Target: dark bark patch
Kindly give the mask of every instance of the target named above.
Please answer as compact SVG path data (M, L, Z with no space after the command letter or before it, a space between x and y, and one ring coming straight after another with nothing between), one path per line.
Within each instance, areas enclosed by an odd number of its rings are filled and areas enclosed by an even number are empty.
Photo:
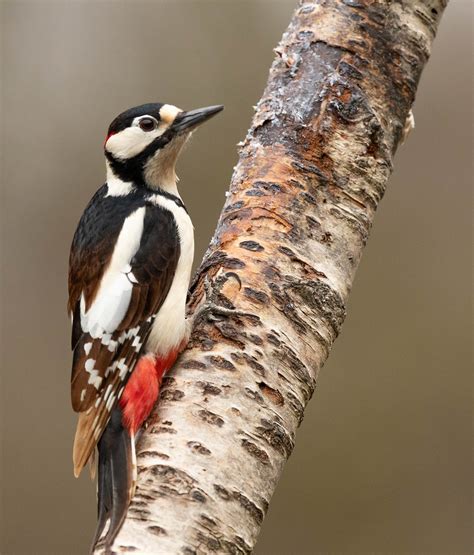
M267 442L274 449L287 458L289 457L294 447L294 441L282 426L276 422L272 422L262 418L261 425L256 428L257 434Z
M338 335L346 314L345 304L340 295L328 285L320 280L313 280L313 281L294 283L288 288L297 293L301 300L309 307L318 311L331 326L336 337Z
M157 525L147 526L147 530L151 533L158 536L166 536L167 534L166 530L165 529Z
M205 496L200 490L196 489L191 491L191 495L192 499L200 503L204 503L206 502L206 498Z
M257 189L250 189L252 190L248 190L245 194L248 196L252 196L257 197L265 196L265 192Z
M139 491L138 487L134 497L143 499L147 501L153 501L156 499L152 496L147 494L145 494Z
M245 347L245 343L238 339L237 339L241 334L239 330L230 322L228 321L216 322L214 324L215 328L221 333L223 340L228 344L232 345L237 348L244 349Z
M222 427L224 424L224 420L218 415L207 410L203 409L199 411L198 410L198 415L203 421L215 426Z
M218 496L222 499L226 501L236 501L252 516L259 526L263 521L264 513L257 505L240 492L235 490L234 491L230 491L223 486L218 484L214 484L214 489Z
M267 513L269 506L269 500L268 502L265 498L261 497L260 499L260 503L262 507L265 514Z
M215 344L215 341L206 337L207 338L203 338L200 340L201 350L206 352L207 351L211 351L213 348Z
M201 550L204 546L206 553L219 551L221 548L221 542L216 538L209 535L203 534L200 530L197 534L198 539Z
M238 352L231 352L231 356L234 361L239 364L246 364L254 370L261 376L265 376L265 368L260 364L252 357L246 353Z
M161 434L173 434L171 435L177 434L177 431L174 429L170 427L161 426L156 429L151 430L152 433Z
M267 338L268 342L275 346L279 346L280 344L280 340L272 333L267 333Z
M184 398L185 395L183 391L179 390L166 389L162 391L161 396L161 400L172 401L179 401Z
M235 258L226 258L222 263L222 267L229 269L241 269L245 267L246 266L244 262L239 259Z
M278 251L290 258L291 261L298 265L301 271L303 276L307 279L311 279L316 277L327 278L327 277L324 273L317 270L300 257L289 248L285 246L279 245Z
M272 297L277 307L286 317L289 323L296 329L298 333L305 334L308 332L308 328L306 320L301 317L298 309L299 305L294 303L293 301L287 293L284 287L283 288L275 282L270 282L268 286L271 292ZM292 276L285 276L287 280ZM298 282L300 280L294 280Z
M202 389L204 395L214 395L214 396L218 395L222 393L222 389L208 382L199 381L196 385Z
M263 341L260 337L260 336L253 334L249 334L248 337L251 342L255 345L259 345L259 346L263 345Z
M281 245L278 247L278 251L282 253L291 258L295 256L295 254L290 248L283 245Z
M297 379L302 393L306 402L308 402L312 395L315 385L315 380L304 363L300 359L290 346L282 343L276 354L282 362L282 364L285 364L295 379Z
M263 404L264 400L262 396L256 391L253 390L248 387L245 387L244 391L246 396L253 400L257 401L259 404Z
M228 490L222 486L217 484L214 484L214 489L220 498L226 500L230 500L231 496Z
M149 521L149 520L151 516L151 512L148 510L138 507L130 506L128 510L128 512L131 516L134 519L142 521Z
M309 203L313 205L317 205L317 201L315 197L309 193L307 192L303 192L302 195L303 198Z
M163 453L157 451L151 450L146 450L148 451L143 451L138 453L138 458L158 458L169 459L169 456Z
M307 215L306 216L306 220L310 229L317 229L321 227L321 225L314 217Z
M195 453L200 454L198 455L203 455L207 456L211 454L211 451L204 446L199 442L195 441L190 441L188 442L187 443L188 447Z
M264 249L258 242L250 240L246 240L248 241L243 241L239 243L240 247L250 251L256 252L260 252L264 250Z
M248 441L247 439L243 439L241 442L242 447L253 457L260 461L263 465L270 465L270 459L266 451L260 448L252 442Z
M264 514L261 509L254 503L248 498L240 492L234 490L233 495L234 499L239 502L239 503L252 517L260 526L263 521Z
M342 60L338 66L340 75L347 78L359 80L363 78L363 74L353 65L343 60Z
M269 298L264 292L260 291L248 287L244 287L244 294L245 296L253 301L255 301L260 304L265 304L268 302Z
M212 365L216 368L223 370L231 371L235 371L236 369L233 363L221 356L209 356L208 359L211 365Z
M185 472L172 466L159 464L148 467L143 471L149 476L146 483L154 484L155 488L153 490L155 497L159 497L165 495L203 504L207 502L206 494L200 489L196 487L197 483L195 479Z
M288 404L292 411L295 415L298 421L298 426L300 425L303 419L304 413L304 406L294 394L289 391L286 395L287 401L288 399Z
M227 212L228 212L242 208L244 206L244 202L242 201L238 201L234 203L227 206L224 211Z
M235 544L242 550L243 555L249 555L253 552L252 551L251 547L247 544L243 538L238 535L234 537Z
M318 179L318 183L322 185L326 184L328 182L328 178L322 169L321 169L316 165L312 163L305 163L295 160L291 163L298 171L304 173L316 176ZM301 195L306 201L313 205L317 204L316 198L309 193L305 192Z
M329 245L332 244L333 240L332 234L329 232L323 232L320 239L321 243Z
M271 264L267 264L263 270L263 275L269 280L277 280L281 279L281 273L279 269L275 266Z
M284 188L279 184L275 182L257 181L255 181L253 185L255 189L261 189L269 193L273 194L281 192Z
M212 528L216 526L217 526L217 524L216 520L208 515L204 514L201 514L200 517L201 523L205 525L206 527L210 527Z
M280 406L284 405L284 399L281 393L277 390L272 388L264 382L260 382L258 385L260 390L265 397L273 404Z
M195 360L190 359L192 360L187 360L179 365L183 368L186 369L194 369L203 370L207 368L205 363Z
M226 539L220 534L213 535L207 528L205 533L198 531L197 536L197 540L199 543L200 551L207 553L224 553L230 555L246 555L251 553L250 548L244 549L241 544L234 539Z
M364 3L361 2L357 0L342 0L345 5L356 8L363 8L365 7Z
M347 81L341 81L333 86L333 96L328 105L328 109L332 111L336 116L345 123L355 123L366 119L370 119L374 117L369 104L367 97L359 87Z

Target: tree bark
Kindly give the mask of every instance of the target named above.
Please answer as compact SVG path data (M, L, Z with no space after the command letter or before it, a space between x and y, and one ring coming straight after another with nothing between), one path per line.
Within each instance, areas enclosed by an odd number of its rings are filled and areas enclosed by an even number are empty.
M114 551L163 554L251 553L278 479L294 445L295 434L314 389L318 374L344 321L346 300L377 208L392 169L393 156L401 140L422 69L428 59L434 35L447 0L320 0L301 2L277 49L267 85L244 143L217 229L193 285L189 308L191 316L205 298L205 277L210 282L212 303L238 311L232 315L215 314L197 321L188 347L164 381L160 401L138 446L138 487L126 521L114 545Z

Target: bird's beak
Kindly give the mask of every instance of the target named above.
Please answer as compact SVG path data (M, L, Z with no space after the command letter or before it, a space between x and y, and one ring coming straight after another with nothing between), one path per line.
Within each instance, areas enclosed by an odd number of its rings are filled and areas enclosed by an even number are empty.
M171 127L171 129L177 133L180 133L184 131L190 131L192 130L218 113L223 110L224 106L222 105L215 105L217 106L212 106L179 113L176 117Z

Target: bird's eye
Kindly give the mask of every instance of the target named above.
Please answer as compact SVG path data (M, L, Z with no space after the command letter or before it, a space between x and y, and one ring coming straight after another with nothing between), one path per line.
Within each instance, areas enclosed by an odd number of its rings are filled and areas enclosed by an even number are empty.
M157 124L157 123L154 119L150 118L142 118L139 122L139 126L143 131L147 132L152 131L156 128Z

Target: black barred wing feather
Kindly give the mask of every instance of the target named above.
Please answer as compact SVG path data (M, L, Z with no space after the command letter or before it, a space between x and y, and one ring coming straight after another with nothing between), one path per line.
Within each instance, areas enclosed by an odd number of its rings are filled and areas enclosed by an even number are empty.
M154 319L169 291L180 255L179 236L173 216L169 211L154 204L147 204L136 209L124 222L109 253L100 253L100 259L109 260L108 267L101 273L101 282L92 286L87 273L88 265L97 261L97 248L90 248L91 255L86 251L70 257L81 268L70 267L70 291L78 298L70 300L70 306L74 306L73 327L74 354L71 381L71 397L74 410L81 413L75 440L74 455L76 474L84 466L102 433L148 338ZM87 298L83 288L78 297L75 275L89 284L89 291L94 291L94 298ZM97 243L102 245L111 243L98 238ZM91 269L89 273L97 275L97 269ZM122 202L116 197L115 202Z

